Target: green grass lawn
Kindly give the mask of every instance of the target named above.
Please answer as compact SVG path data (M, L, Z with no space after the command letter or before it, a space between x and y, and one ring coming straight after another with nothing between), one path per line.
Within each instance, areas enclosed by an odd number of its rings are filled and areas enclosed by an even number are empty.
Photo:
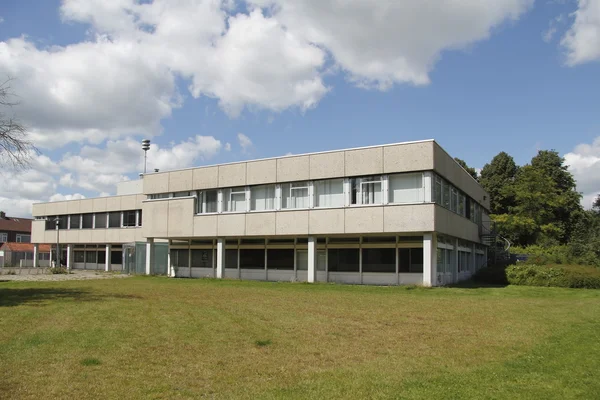
M295 284L137 277L128 279L56 282L0 282L0 397L45 399L206 398L278 399L283 398L361 399L365 398L448 399L600 399L600 290L519 287L491 288L417 288Z

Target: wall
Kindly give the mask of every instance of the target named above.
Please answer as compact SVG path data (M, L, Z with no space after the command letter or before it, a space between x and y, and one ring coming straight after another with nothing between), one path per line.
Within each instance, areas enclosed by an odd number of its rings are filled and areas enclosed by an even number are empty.
M142 194L143 190L143 179L138 179L136 180L125 181L117 183L117 196L137 194Z

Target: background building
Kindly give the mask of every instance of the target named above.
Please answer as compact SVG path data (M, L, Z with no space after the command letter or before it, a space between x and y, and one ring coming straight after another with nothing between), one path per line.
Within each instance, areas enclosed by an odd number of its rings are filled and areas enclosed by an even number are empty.
M8 242L27 243L31 242L32 219L10 217L6 216L5 212L0 211L0 246L4 243Z

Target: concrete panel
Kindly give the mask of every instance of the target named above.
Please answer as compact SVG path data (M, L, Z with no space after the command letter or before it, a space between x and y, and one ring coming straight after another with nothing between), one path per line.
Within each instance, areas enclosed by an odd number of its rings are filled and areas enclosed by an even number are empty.
M186 191L192 190L193 184L193 170L189 169L187 170L175 171L169 172L169 192Z
M139 195L136 195L135 205L135 209L142 209L143 201L147 200L147 196L142 194L143 195L137 194Z
M32 220L32 225L31 242L34 243L46 243L45 238L45 221L41 220L34 220L33 222Z
M245 235L245 228L246 218L245 214L222 214L218 216L218 236L238 236Z
M211 268L191 268L191 277L194 278L214 278L215 276L215 270Z
M162 237L164 238L168 236L168 219L169 201L150 201L144 202L142 207L143 219L142 226L143 236L151 238Z
M480 242L479 229L477 225L469 220L442 207L435 205L435 231L444 234L479 243Z
M345 151L345 176L354 176L378 174L383 173L383 147L372 148L355 150Z
M80 212L83 213L90 213L94 212L94 210L93 203L94 205L93 199L84 199L80 200Z
M392 173L414 171L432 170L434 166L433 153L433 142L422 142L402 145L388 146L383 147L384 173Z
M169 190L169 172L163 173L156 173L148 174L144 175L143 180L143 194L160 193L167 193Z
M105 237L106 243L121 243L123 242L121 238L121 228L108 228L110 229L106 229Z
M106 229L93 229L91 233L91 242L94 243L106 243Z
M106 198L106 207L107 211L118 211L122 210L121 205L121 197L119 196L112 196Z
M137 196L135 195L129 195L127 196L122 196L121 198L120 209L123 210L133 210L137 209Z
M45 231L44 234L44 240L41 242L44 243L56 243L56 231L52 230L53 231Z
M301 282L307 282L308 280L308 275L307 271L302 271L298 270L297 272L296 270L296 281Z
M52 214L49 215L64 215L68 214L68 202L64 201L59 202L49 203L46 208L52 208Z
M67 210L68 214L79 214L80 212L80 200L72 200L67 202Z
M360 273L356 272L329 272L329 277L328 281L331 282L349 284L360 284Z
M265 270L249 269L241 269L240 272L240 277L241 279L252 280L260 280L258 281L266 280L266 274Z
M46 214L46 203L33 203L32 206L32 216L34 217L41 216L45 216L49 214Z
M284 282L290 282L295 281L294 271L292 270L268 270L267 273L267 281Z
M218 166L218 179L219 187L227 187L246 186L246 163L237 163L235 164L231 164Z
M259 184L272 183L276 182L277 178L277 160L272 159L270 160L266 160L250 162L246 162L246 185L255 185Z
M229 279L238 279L239 275L238 270L236 269L225 269L225 273L224 278Z
M338 152L332 152L321 154L309 155L310 171L310 179L322 179L339 177L343 177L345 173L344 161L345 159L343 150Z
M193 189L203 189L218 188L218 166L212 167L198 168L193 170Z
M383 222L384 214L383 207L359 207L355 208L349 208L345 210L345 233L372 233L382 232L384 224Z
M399 276L399 283L402 285L422 285L423 283L423 274L421 273L400 273Z
M135 240L136 228L124 228L120 230L120 240L122 243L126 243L135 242Z
M344 209L329 209L325 210L309 210L309 234L316 234L344 233Z
M276 217L274 212L270 213L264 213L250 213L246 214L246 235L251 236L275 235L275 221Z
M134 180L124 181L117 183L117 188L116 195L124 195L139 194L143 193L143 179L138 179Z
M288 157L277 159L277 182L281 182L302 181L310 179L310 156L298 156L296 157Z
M90 229L83 229L79 231L79 242L82 243L91 243L92 241L92 230Z
M194 236L201 237L217 237L217 229L218 219L217 215L203 215L199 216L194 216Z
M80 243L79 236L79 230L60 230L60 244L65 243L69 244L76 243Z
M107 198L105 197L101 197L99 198L94 198L93 201L93 208L94 212L102 212L107 211Z
M193 235L193 231L194 225L193 221L194 209L194 199L190 198L184 198L180 199L168 200L168 233L169 237L189 237Z
M135 231L135 241L146 241L146 239L143 235L143 231L142 228L136 228Z
M424 204L420 205L410 205L384 206L384 232L396 233L397 232L430 232L434 230L434 213L435 205L431 204Z
M309 231L309 211L281 211L276 213L276 235L306 235Z
M366 285L397 285L397 278L395 273L363 273L362 279L362 283Z

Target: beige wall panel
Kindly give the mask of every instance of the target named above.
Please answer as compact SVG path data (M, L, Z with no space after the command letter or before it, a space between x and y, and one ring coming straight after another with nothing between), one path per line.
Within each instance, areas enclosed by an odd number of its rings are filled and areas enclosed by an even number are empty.
M227 187L246 186L246 163L238 163L234 164L223 165L218 167L218 179L219 187Z
M193 231L194 223L193 225L194 207L194 199L190 198L184 198L178 199L169 200L168 217L168 237L189 237L193 236Z
M91 233L91 242L94 243L106 243L106 229L93 229Z
M90 229L83 229L79 231L79 239L78 237L79 243L92 243L92 230Z
M53 209L53 213L50 215L63 215L68 214L68 202L64 201L59 202L49 203ZM48 204L47 207L48 209Z
M186 191L192 190L193 186L193 170L189 169L187 170L175 171L169 172L169 192Z
M94 212L93 203L93 199L84 199L80 200L80 212L83 213L90 213Z
M33 222L32 220L32 225L31 242L34 243L45 243L45 221L41 220L34 220Z
M142 209L143 201L147 200L147 196L138 194L139 195L136 195L135 205L135 209Z
M218 181L218 171L219 167L216 166L212 167L198 168L193 170L193 189L207 189L216 188L219 186Z
M141 228L137 228L136 230L135 228L135 241L146 241L146 239L143 235L143 231Z
M421 142L412 144L389 146L383 147L383 158L384 162L383 173L391 173L426 170L432 170L434 166L433 153L433 142Z
M207 237L217 237L217 227L218 219L217 215L204 215L200 216L194 216L194 236Z
M93 201L93 206L94 212L103 212L107 210L107 199L106 197L102 197L100 198L94 198Z
M355 208L347 208L345 211L345 233L362 233L383 232L383 207L357 207Z
M143 213L142 231L144 236L149 238L162 237L168 237L168 217L169 201L165 200L161 200L159 201L150 201L144 202L142 207Z
M54 231L45 231L44 235L44 239L43 243L51 244L55 244L56 242L56 232Z
M384 231L392 233L399 232L432 232L434 229L434 204L424 204L422 205L408 205L388 206L384 207Z
M218 236L238 236L245 235L245 226L246 218L245 214L222 214L218 216Z
M353 176L379 174L383 173L383 148L381 147L355 150L345 151L345 176Z
M319 234L340 233L344 233L344 209L325 209L321 210L309 210L309 234Z
M49 214L46 214L46 203L33 203L32 206L32 215L33 217L40 216L45 216Z
M250 213L246 214L246 236L275 235L275 221L276 217L274 212L262 212L260 213Z
M136 237L136 233L137 229L135 228L124 228L120 230L120 238L121 242L126 243L134 242Z
M123 242L121 238L121 228L108 228L110 229L105 229L105 237L106 243L121 243Z
M169 172L159 173L148 174L144 175L143 180L143 194L160 193L167 193L169 190Z
M439 206L435 206L435 231L439 233L475 242L480 242L478 226L467 219L443 208Z
M310 166L309 162L310 158L309 156L298 156L296 157L288 157L277 159L277 182L285 182L309 180L310 178Z
M109 211L118 211L122 210L121 205L121 197L119 196L111 196L106 198L106 210Z
M61 244L66 243L64 244L80 243L79 234L79 230L60 230L60 242Z
M68 214L76 214L80 213L80 200L73 200L66 202L67 204L67 210Z
M137 196L135 195L130 195L126 196L122 196L121 198L120 209L123 210L135 210L136 208L137 200Z
M343 150L338 152L332 152L321 154L309 155L310 171L310 179L321 179L343 177L345 172L344 161L345 159Z
M246 184L251 185L271 183L275 183L277 179L277 159L272 159L270 160L266 160L250 162L246 162Z
M304 235L308 234L309 211L281 211L276 213L276 235Z

